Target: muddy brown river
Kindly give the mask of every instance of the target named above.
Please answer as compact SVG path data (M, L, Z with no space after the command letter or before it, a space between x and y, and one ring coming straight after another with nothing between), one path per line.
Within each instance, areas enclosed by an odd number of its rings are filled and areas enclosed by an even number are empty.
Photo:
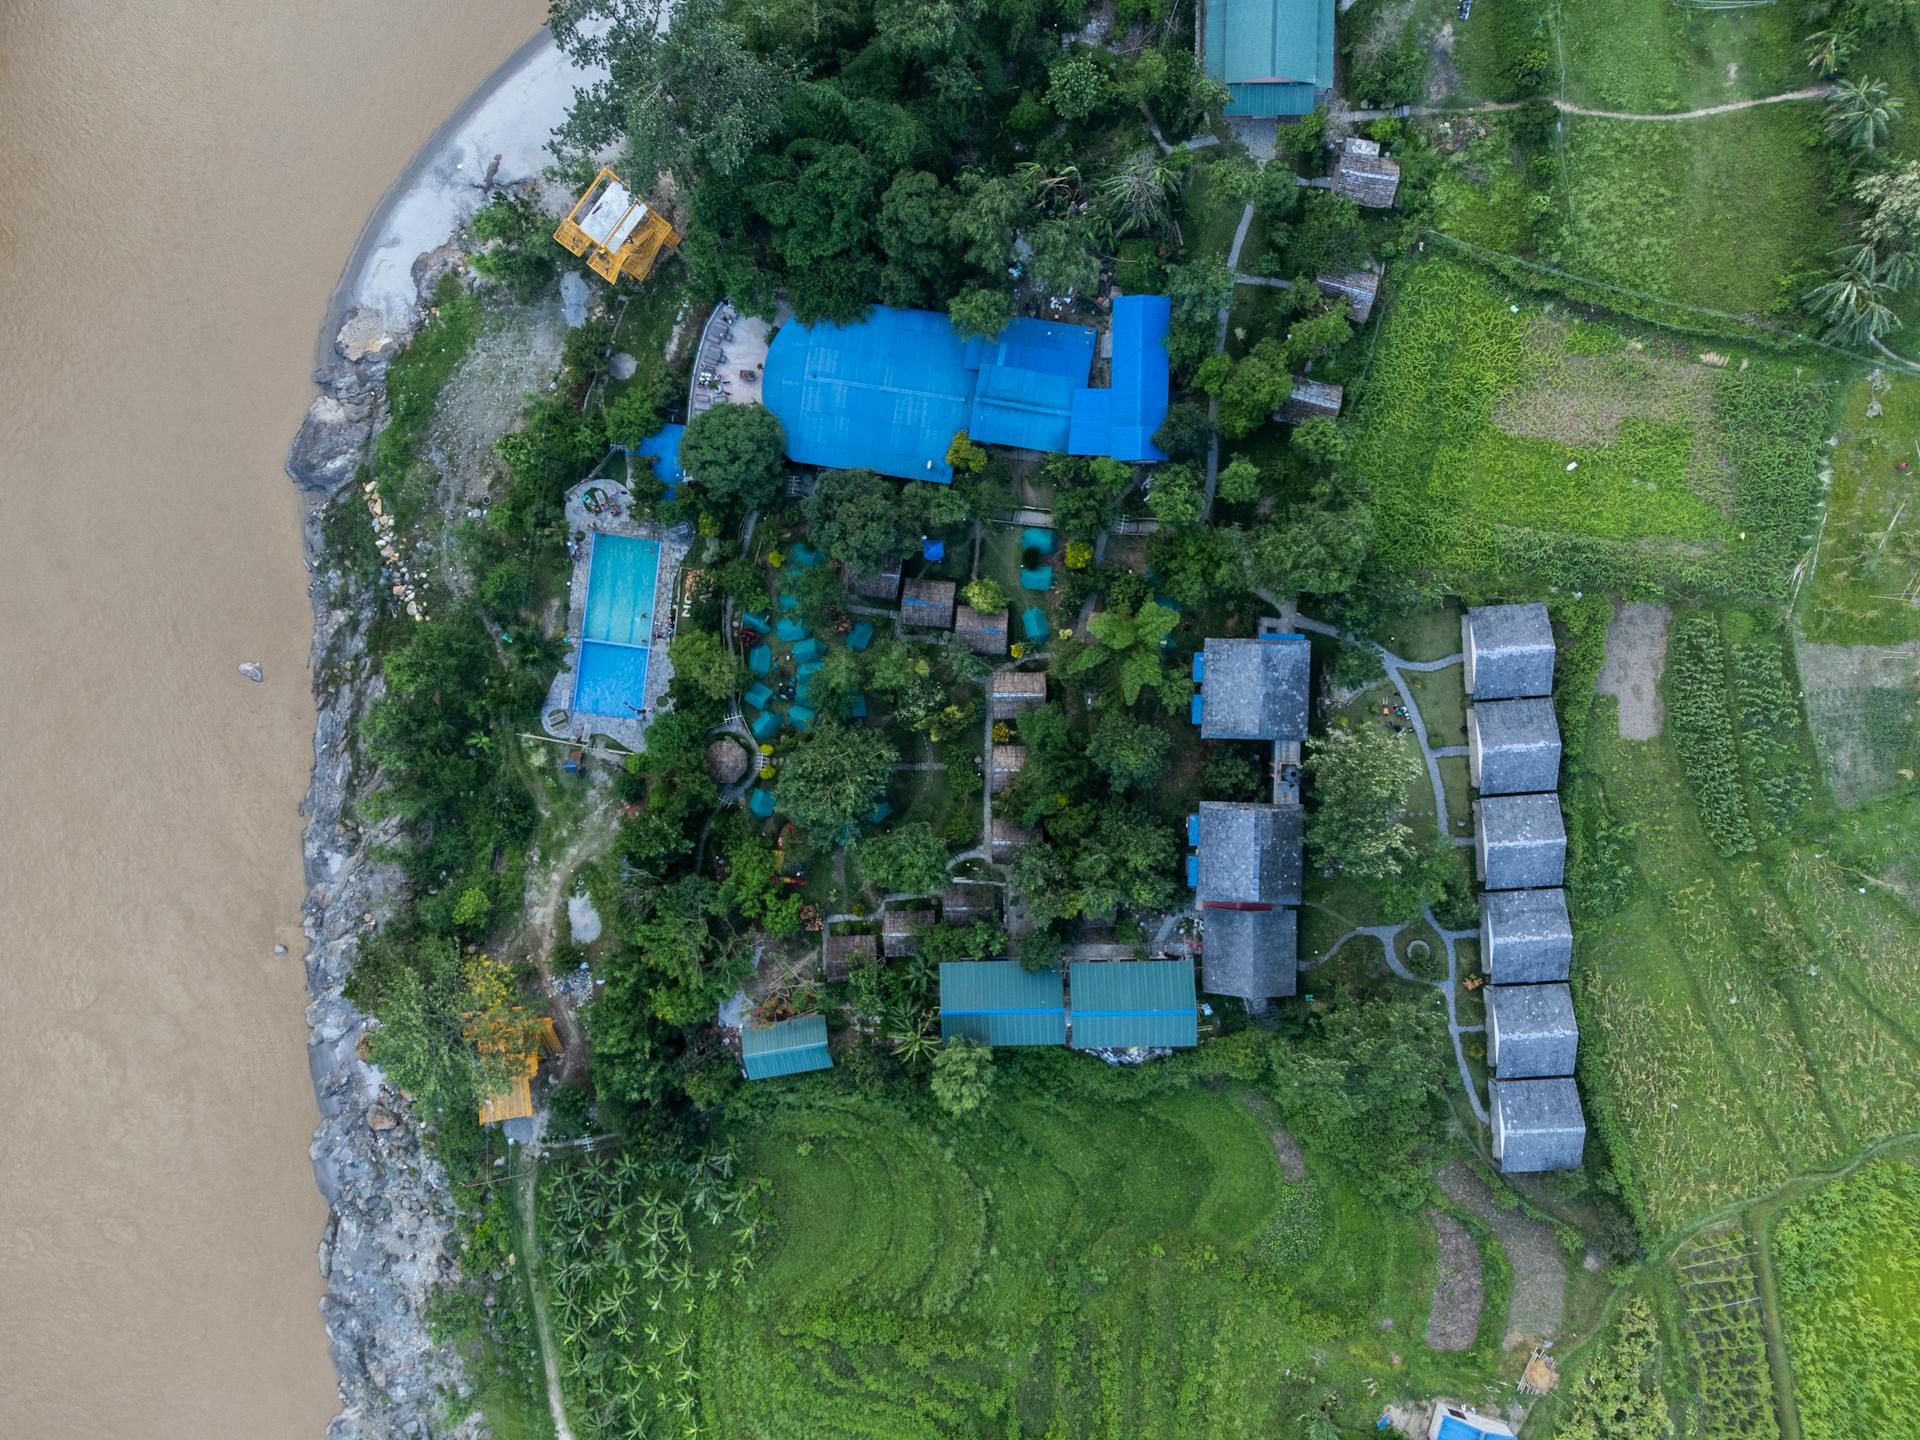
M541 23L543 0L0 1L0 788L0 1335L0 1433L44 1440L298 1440L320 1436L337 1408L314 1255L325 1217L306 1154L316 1116L304 1060L299 804L311 756L307 607L296 494L279 467L309 399L316 332L355 237L380 196L439 122ZM262 663L264 685L240 678L242 661Z

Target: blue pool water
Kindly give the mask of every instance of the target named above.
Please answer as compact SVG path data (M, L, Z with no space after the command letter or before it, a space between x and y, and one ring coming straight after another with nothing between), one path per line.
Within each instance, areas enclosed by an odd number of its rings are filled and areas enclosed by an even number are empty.
M592 537L580 649L576 667L573 709L591 714L631 716L644 704L646 675L653 636L654 608L660 549L657 541L597 533Z

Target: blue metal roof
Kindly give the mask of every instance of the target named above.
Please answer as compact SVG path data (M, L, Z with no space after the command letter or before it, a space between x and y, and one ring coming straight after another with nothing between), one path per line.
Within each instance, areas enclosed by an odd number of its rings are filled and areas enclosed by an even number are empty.
M1204 66L1209 76L1226 84L1229 94L1227 116L1301 116L1313 110L1318 91L1334 83L1335 0L1207 0L1204 27Z
M1068 441L1069 417L1076 392L1086 386L1092 363L1096 333L1087 327L1021 317L1010 323L997 342L969 341L969 358L977 356L979 376L968 434L975 442L1048 452L1064 452Z
M1121 962L1075 962L1070 966L1072 1006L1072 1047L1080 1050L1152 1046L1189 1047L1197 1044L1197 998L1193 965L1190 961L1125 961Z
M1161 462L1169 457L1151 442L1164 420L1169 406L1170 362L1165 342L1170 326L1170 301L1166 296L1132 295L1113 301L1111 381L1108 390L1080 390L1073 395L1068 451L1076 455L1099 455L1132 462Z
M1011 960L975 962L945 962L940 967L941 1038L961 1035L994 1046L1065 1044L1066 1018L1062 973L1056 969L1030 973Z
M741 1030L742 1056L747 1077L752 1080L767 1079L831 1067L825 1018L818 1013L764 1025L748 1022Z
M655 477L671 491L683 481L683 474L679 461L680 444L685 432L685 425L669 424L656 434L645 439L630 452L634 455L652 459Z

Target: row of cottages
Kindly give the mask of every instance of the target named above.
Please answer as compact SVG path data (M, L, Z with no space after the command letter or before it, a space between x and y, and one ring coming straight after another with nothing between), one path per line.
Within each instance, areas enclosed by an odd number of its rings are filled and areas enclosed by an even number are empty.
M1572 936L1564 888L1566 834L1557 792L1563 745L1551 696L1556 653L1551 624L1544 604L1470 607L1462 621L1465 686L1472 701L1467 718L1469 778L1476 791L1476 867L1483 886L1480 953L1489 982L1486 997L1487 1055L1491 1079L1493 1154L1505 1172L1528 1172L1577 1168L1582 1160L1586 1124L1574 1080L1579 1033L1569 986Z
M1032 973L1011 960L944 962L940 967L940 1020L942 1040L962 1036L993 1046L1059 1046L1091 1051L1190 1048L1198 1044L1198 998L1192 964L1183 960L1072 962L1063 973L1058 967Z
M1307 728L1311 654L1304 635L1279 631L1277 622L1266 621L1256 638L1207 639L1192 672L1199 686L1191 713L1206 740L1259 740L1272 744L1271 803L1203 802L1188 820L1188 841L1195 849L1186 866L1202 926L1202 983L1206 993L1240 998L1253 1013L1265 1009L1270 998L1295 996L1298 982L1298 907L1301 903L1303 821L1299 804L1298 771Z

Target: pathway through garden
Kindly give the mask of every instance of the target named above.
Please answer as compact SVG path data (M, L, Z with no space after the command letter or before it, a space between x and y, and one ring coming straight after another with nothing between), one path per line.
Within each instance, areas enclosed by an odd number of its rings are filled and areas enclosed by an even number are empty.
M552 1336L545 1291L540 1268L540 1251L535 1217L539 1149L538 1136L527 1148L524 1168L519 1178L520 1206L524 1228L521 1245L534 1327L543 1365L548 1401L557 1440L574 1440L565 1412L556 1347Z
M1584 107L1559 98L1540 97L1534 100L1503 102L1482 102L1464 106L1413 106L1406 112L1414 116L1440 116L1452 114L1474 114L1517 110L1544 100L1562 113L1594 118L1641 122L1669 122L1712 117L1768 105L1826 98L1833 88L1827 85L1814 85L1772 95L1730 102L1678 112L1656 113L1611 111ZM1392 117L1399 112L1389 109L1355 109L1338 112L1334 118L1349 122L1363 122Z

